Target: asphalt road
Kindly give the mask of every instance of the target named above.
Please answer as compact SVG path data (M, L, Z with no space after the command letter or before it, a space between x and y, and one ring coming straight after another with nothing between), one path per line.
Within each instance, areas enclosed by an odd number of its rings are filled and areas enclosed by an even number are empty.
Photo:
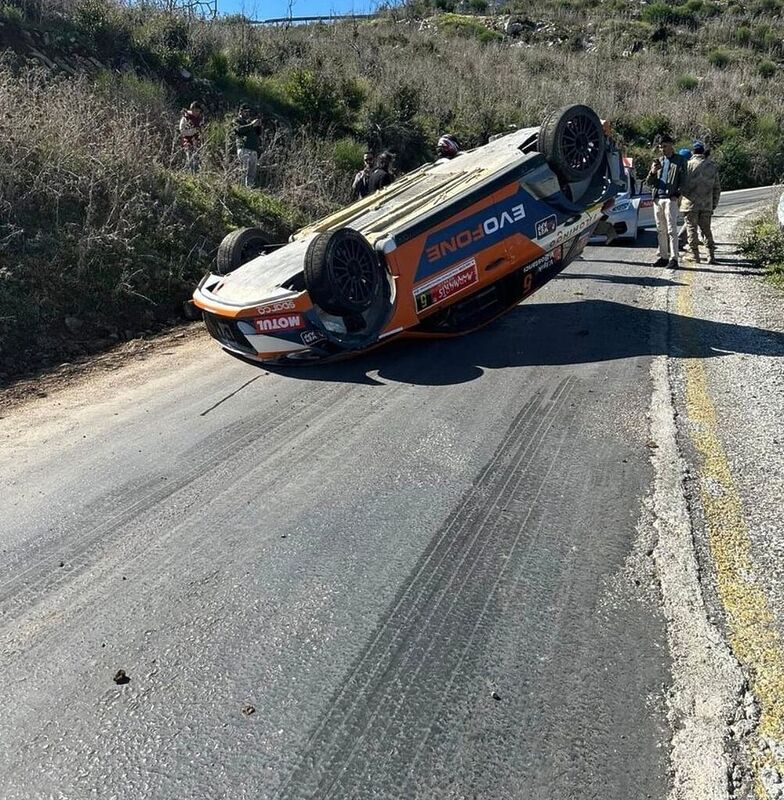
M651 267L651 234L641 247L594 248L526 303L481 332L455 340L394 344L352 362L279 374L234 360L201 336L113 373L99 375L12 411L0 420L0 528L0 797L15 798L507 798L666 798L668 791L669 727L664 704L672 670L644 510L652 491L648 414L653 357L671 354L673 313L656 306L659 290L676 279ZM727 344L733 333L712 322L709 334ZM131 678L125 685L112 681L119 668Z

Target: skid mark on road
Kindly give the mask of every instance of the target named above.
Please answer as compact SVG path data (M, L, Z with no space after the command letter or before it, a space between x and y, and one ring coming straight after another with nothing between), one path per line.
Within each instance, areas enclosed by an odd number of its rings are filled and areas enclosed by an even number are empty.
M705 368L701 359L684 359L683 364L685 379L685 396L689 435L699 456L700 496L711 550L715 565L718 595L727 616L733 653L747 670L751 687L760 705L759 734L771 743L771 748L752 753L755 791L760 799L768 797L765 786L773 769L784 775L784 654L770 605L754 574L750 540L739 494L734 483L727 455L718 435L716 412L709 393ZM677 294L676 309L684 320L691 320L694 314L692 295L693 276L688 270L683 272L685 282ZM686 321L681 332L688 346L692 346L695 333L692 325Z
M382 777L374 772L392 749L399 761L413 768L428 740L439 709L422 720L422 697L438 693L443 705L449 687L472 654L477 652L476 639L487 631L486 614L509 565L513 564L520 540L527 535L526 522L571 432L569 424L552 429L556 418L562 422L573 380L566 377L549 396L543 392L532 398L517 416L495 454L435 537L352 669L332 699L325 714L305 745L304 754L276 794L276 798L353 797ZM539 455L538 469L531 468Z
M63 521L61 536L66 545L57 547L70 566L67 570L52 568L51 544L47 543L28 555L28 568L17 570L0 582L0 613L8 619L16 609L28 614L34 604L66 584L71 583L89 568L122 532L132 522L225 463L241 460L245 451L253 449L257 466L263 458L257 453L259 441L264 443L264 458L272 458L278 448L290 446L290 430L301 430L306 421L311 424L326 414L350 393L350 386L325 386L312 394L311 402L296 409L281 408L265 412L221 430L211 437L206 434L194 457L188 459L186 468L164 480L159 474L140 482L130 482L117 488L108 496L82 512L78 532L69 537L67 528L74 523L69 520Z

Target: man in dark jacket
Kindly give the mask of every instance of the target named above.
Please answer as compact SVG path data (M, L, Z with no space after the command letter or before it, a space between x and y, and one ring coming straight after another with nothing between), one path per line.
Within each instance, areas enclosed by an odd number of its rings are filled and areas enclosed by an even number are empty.
M235 136L238 159L244 170L244 185L249 188L255 187L260 147L261 124L259 119L255 118L249 105L243 103L239 108L239 115L235 118L233 131Z
M391 160L391 156L387 151L378 156L375 168L368 179L369 195L377 191L384 188L392 183L393 179L390 169Z
M677 222L679 201L686 171L686 160L674 151L674 139L666 133L656 138L661 156L654 160L645 181L652 189L656 224L658 236L658 259L654 262L654 266L666 266L672 269L678 268L678 233Z

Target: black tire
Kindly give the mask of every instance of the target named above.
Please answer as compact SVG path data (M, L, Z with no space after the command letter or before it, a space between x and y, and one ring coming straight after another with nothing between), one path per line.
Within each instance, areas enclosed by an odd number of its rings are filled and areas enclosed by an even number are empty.
M241 228L227 235L222 241L219 246L216 259L216 268L217 274L226 275L265 252L271 243L270 238L259 228Z
M590 107L583 105L573 105L559 109L548 116L539 129L537 149L546 157L551 168L563 179L568 182L581 181L592 177L602 162L605 151L605 139L601 123L597 115Z
M313 302L329 314L344 316L360 313L369 309L380 295L385 278L383 266L375 252L361 234L348 227L317 235L310 244L305 255L304 274L305 283Z

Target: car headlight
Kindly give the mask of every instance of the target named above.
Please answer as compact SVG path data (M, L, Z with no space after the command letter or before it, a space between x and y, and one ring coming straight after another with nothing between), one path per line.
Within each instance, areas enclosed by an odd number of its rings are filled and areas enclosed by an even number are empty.
M628 211L631 208L632 204L630 201L624 201L619 203L614 206L611 213L620 213Z

